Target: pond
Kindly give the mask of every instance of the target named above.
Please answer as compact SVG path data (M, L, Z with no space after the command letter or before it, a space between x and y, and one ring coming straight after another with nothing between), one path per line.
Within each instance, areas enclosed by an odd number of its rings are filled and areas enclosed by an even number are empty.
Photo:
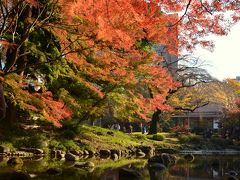
M140 179L145 180L170 180L199 179L203 180L206 179L236 179L240 178L240 156L196 156L193 162L186 162L180 155L176 164L164 170L149 169L147 164L147 159L123 159L118 161L114 161L109 159L102 160L98 159L89 159L83 160L94 162L95 168L81 169L74 167L74 162L56 161L47 158L39 159L24 160L23 165L11 166L7 165L6 160L2 156L0 166L0 179L6 180L11 179L21 180L22 179L27 179L25 175L31 176L31 179L42 180L79 180L136 180Z

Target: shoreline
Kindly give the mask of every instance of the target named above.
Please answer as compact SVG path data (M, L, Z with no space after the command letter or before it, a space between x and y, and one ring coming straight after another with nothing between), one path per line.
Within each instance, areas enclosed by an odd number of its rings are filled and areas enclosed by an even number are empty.
M240 155L240 151L238 150L230 149L227 149L223 150L181 150L180 149L179 154L187 154L202 155Z

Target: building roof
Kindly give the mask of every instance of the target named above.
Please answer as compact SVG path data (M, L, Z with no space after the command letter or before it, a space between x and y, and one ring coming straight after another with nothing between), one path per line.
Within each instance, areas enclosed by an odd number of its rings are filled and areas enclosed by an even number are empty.
M211 118L222 118L224 115L223 110L223 106L221 104L213 103L209 103L208 105L201 107L197 108L195 111L191 112L185 112L177 113L172 117L177 117L188 118L195 117L195 118L199 117L206 118L206 117Z
M220 104L214 103L210 103L205 106L197 108L194 112L201 112L205 113L210 112L223 112L223 106Z

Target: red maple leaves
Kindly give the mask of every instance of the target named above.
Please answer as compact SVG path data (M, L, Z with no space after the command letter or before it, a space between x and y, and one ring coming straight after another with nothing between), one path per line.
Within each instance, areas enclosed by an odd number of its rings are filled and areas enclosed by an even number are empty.
M175 0L152 0L148 1L142 0L78 0L58 0L60 20L62 21L56 22L46 23L47 28L52 30L58 38L62 49L62 56L73 63L78 73L78 81L92 91L96 92L100 99L107 95L103 88L96 84L99 82L112 85L121 85L135 97L140 109L138 113L142 118L146 119L148 113L156 109L161 109L165 110L171 108L164 103L170 89L174 89L181 84L175 82L167 70L161 66L162 59L153 52L153 49L147 51L136 45L138 41L147 40L151 45L160 44L166 46L166 51L170 54L178 56L179 49L186 49L191 51L196 45L200 44L205 47L213 48L213 43L203 38L210 33L221 35L225 35L233 24L240 19L240 5L237 1L209 1L185 0L181 1ZM72 114L64 105L62 101L55 101L50 94L41 94L41 100L45 105L44 112L44 116L51 121L58 125L59 119L68 117ZM150 88L153 94L151 98L142 96L142 95L135 86L144 86ZM227 10L232 10L231 15L227 17L222 14ZM37 1L33 0L27 0L26 2L36 6ZM178 17L177 13L183 14Z

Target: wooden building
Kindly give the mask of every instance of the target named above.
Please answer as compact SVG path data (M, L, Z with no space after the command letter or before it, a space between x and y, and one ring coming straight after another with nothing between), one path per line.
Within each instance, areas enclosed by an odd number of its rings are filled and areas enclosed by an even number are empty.
M201 130L211 129L215 130L219 129L221 121L224 117L224 115L223 106L219 104L213 103L209 103L208 105L201 107L197 108L195 111L191 112L182 112L174 114L172 117L176 125L185 126L186 126L191 130Z

